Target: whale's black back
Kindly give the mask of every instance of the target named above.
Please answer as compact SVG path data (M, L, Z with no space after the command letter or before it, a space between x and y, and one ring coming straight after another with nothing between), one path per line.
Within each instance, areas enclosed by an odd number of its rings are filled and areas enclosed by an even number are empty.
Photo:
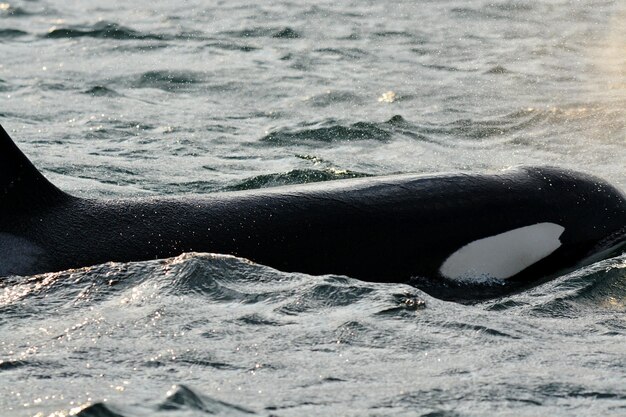
M47 180L35 167L14 143L1 125L0 128L0 213L7 213L36 210L47 207L64 199L68 196Z
M169 257L192 251L231 254L283 270L313 274L340 274L368 281L389 282L411 282L443 298L459 299L492 296L537 283L550 275L571 267L590 256L601 254L626 242L626 197L618 190L599 178L573 171L546 167L529 167L492 174L399 175L199 196L161 197L103 200L77 198L64 193L48 181L33 165L0 127L0 274L31 274L93 265L110 261L126 262ZM562 230L554 239L557 245L514 273L501 276L507 281L492 292L480 289L472 293L464 284L464 272L445 273L444 265L464 248L502 235L543 225ZM461 269L470 268L466 275L477 273L483 259L490 263L491 252L484 250L476 258L452 263ZM515 264L522 249L492 254ZM451 285L460 285L455 294ZM17 257L23 259L22 263L12 261Z

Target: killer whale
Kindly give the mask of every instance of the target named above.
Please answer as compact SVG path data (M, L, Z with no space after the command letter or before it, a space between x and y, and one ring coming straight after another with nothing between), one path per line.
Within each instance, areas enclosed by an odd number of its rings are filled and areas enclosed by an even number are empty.
M127 262L169 257L192 251L232 254L288 272L345 275L366 281L411 283L442 299L490 298L534 285L552 276L598 256L608 256L623 248L626 241L626 198L621 191L599 178L574 171L548 167L526 167L489 174L396 175L195 196L102 200L79 198L63 192L41 174L0 126L0 276L37 274L99 264L110 261ZM485 286L475 285L477 278L498 284Z

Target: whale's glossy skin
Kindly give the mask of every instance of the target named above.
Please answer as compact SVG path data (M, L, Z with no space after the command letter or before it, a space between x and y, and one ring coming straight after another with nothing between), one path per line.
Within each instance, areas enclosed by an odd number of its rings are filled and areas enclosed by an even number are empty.
M62 270L112 261L126 262L168 257L191 251L233 254L282 270L315 274L341 274L367 281L390 282L419 282L442 298L456 298L445 294L445 289L463 276L468 278L490 260L490 255L480 254L481 247L493 252L504 245L503 253L493 253L500 263L486 266L486 271L505 271L497 294L538 283L554 273L574 267L595 254L609 254L626 241L626 199L622 193L602 180L585 174L553 168L521 168L490 175L448 174L430 176L406 175L348 180L201 196L100 200L76 198L58 190L39 173L0 127L0 275L23 275ZM520 267L510 267L505 263L520 261L517 251L532 250L545 240L545 248L524 258ZM510 242L531 235L529 243ZM473 266L473 255L485 258ZM472 266L465 275L462 262Z

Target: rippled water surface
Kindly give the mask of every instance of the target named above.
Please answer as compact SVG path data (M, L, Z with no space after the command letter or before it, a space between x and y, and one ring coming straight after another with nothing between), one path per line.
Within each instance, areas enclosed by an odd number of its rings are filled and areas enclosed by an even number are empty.
M626 4L621 1L351 1L216 2L184 1L125 2L10 0L0 4L0 122L46 176L71 194L108 198L154 194L204 193L397 173L495 170L518 164L557 165L592 172L626 189ZM626 258L622 255L578 270L532 290L470 306L440 301L410 286L364 283L345 277L286 273L220 254L185 254L173 259L101 266L30 277L9 277L0 281L0 407L2 416L159 416L244 415L447 416L626 415Z

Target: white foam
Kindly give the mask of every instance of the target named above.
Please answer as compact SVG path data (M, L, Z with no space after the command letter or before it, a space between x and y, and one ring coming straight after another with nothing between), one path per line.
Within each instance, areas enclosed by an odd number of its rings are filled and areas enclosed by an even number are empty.
M457 280L462 280L470 278L486 278L506 279L515 275L544 258L548 256L561 246L560 237L564 231L564 227L554 223L544 222L515 229L474 241L462 247L447 258L440 268L440 273L447 278Z

